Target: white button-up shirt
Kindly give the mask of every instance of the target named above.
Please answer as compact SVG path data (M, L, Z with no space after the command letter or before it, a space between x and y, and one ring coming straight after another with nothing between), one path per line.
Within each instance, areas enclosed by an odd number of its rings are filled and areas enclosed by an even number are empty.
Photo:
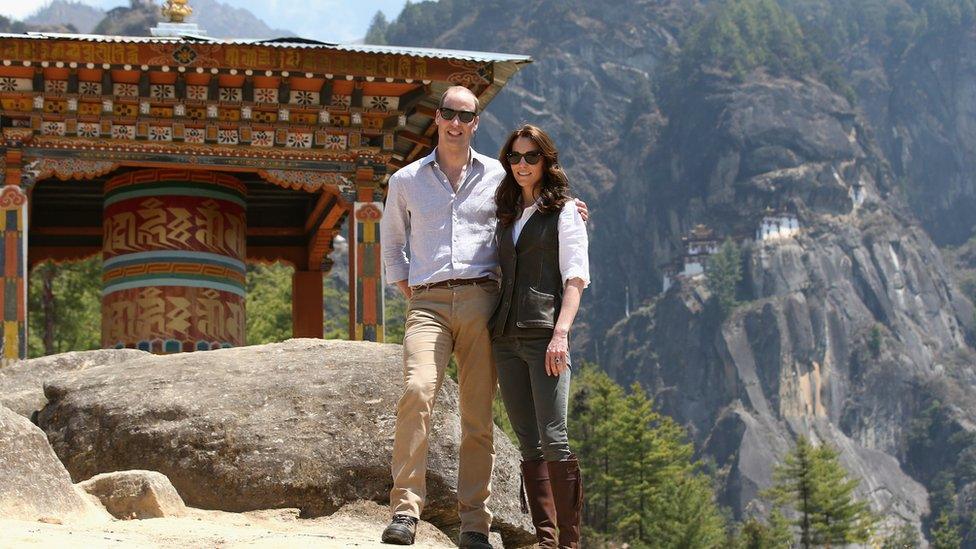
M387 282L393 283L407 279L410 286L452 279L476 278L487 276L498 279L500 274L495 233L497 224L495 194L506 172L498 161L472 150L457 191L453 189L448 178L436 164L436 148L429 155L399 170L390 177L384 214L381 220L381 247Z
M580 278L584 284L584 288L588 286L590 281L588 257L588 239L585 226L576 204L575 200L567 200L560 212L557 223L558 237L558 252L559 264L563 285L572 278ZM517 242L522 229L526 223L538 209L538 201L523 210L521 217L513 223L513 242Z

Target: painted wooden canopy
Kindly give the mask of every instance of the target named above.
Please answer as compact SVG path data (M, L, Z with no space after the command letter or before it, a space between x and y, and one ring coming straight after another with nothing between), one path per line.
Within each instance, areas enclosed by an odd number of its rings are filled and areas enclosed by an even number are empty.
M30 266L45 260L69 260L103 254L103 347L138 347L161 353L244 345L245 263L284 261L293 265L293 335L322 337L322 274L330 270L333 241L345 225L350 239L350 337L383 341L383 306L378 227L386 178L396 169L429 152L434 132L433 117L439 95L450 85L469 86L485 105L528 58L522 56L432 49L327 44L297 39L252 41L183 37L118 37L64 34L0 34L0 126L2 133L0 212L4 360L26 356L26 283Z

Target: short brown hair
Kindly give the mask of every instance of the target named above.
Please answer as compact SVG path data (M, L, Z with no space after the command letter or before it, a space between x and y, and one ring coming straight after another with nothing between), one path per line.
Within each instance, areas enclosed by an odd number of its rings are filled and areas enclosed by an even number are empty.
M473 91L466 87L457 85L448 88L444 91L439 102L438 107L439 108L443 107L445 101L448 95L454 93L465 93L471 96L474 100L476 113L480 113L480 101Z

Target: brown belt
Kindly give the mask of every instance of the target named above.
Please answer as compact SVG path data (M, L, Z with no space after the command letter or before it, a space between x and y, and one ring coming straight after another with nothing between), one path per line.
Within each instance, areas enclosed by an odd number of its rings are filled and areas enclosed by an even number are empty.
M416 291L421 290L426 290L434 288L451 288L459 286L484 283L494 281L489 275L476 278L456 279L452 279L426 284L422 284L412 287L412 290Z

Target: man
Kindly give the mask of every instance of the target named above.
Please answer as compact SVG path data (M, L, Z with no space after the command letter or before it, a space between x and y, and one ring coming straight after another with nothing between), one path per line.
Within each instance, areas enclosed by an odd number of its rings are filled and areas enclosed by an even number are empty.
M435 115L439 143L428 156L405 167L390 178L385 212L380 226L386 276L410 301L403 340L405 389L398 405L392 464L394 485L390 495L393 519L381 538L386 543L411 544L426 495L425 476L431 411L452 352L457 358L460 395L461 433L458 479L458 499L461 524L460 547L489 548L487 536L492 516L486 505L494 460L492 410L496 381L487 323L497 301L499 271L496 247L493 242L495 223L494 194L505 173L498 161L471 150L470 142L479 124L477 97L468 89L457 85L445 91ZM405 252L409 243L410 257Z
M385 275L409 300L403 345L405 388L398 405L392 463L393 487L390 494L393 519L382 535L383 542L411 545L426 496L425 476L431 411L452 352L457 360L460 397L461 433L458 479L458 502L461 525L460 548L490 549L487 538L492 516L486 504L490 494L490 480L494 461L492 403L497 385L487 324L497 302L500 273L495 235L495 193L506 172L498 161L473 151L470 144L479 122L477 97L465 87L455 86L445 91L435 115L439 143L429 155L397 171L390 179L385 211L380 225ZM578 207L586 220L586 205L578 201Z

